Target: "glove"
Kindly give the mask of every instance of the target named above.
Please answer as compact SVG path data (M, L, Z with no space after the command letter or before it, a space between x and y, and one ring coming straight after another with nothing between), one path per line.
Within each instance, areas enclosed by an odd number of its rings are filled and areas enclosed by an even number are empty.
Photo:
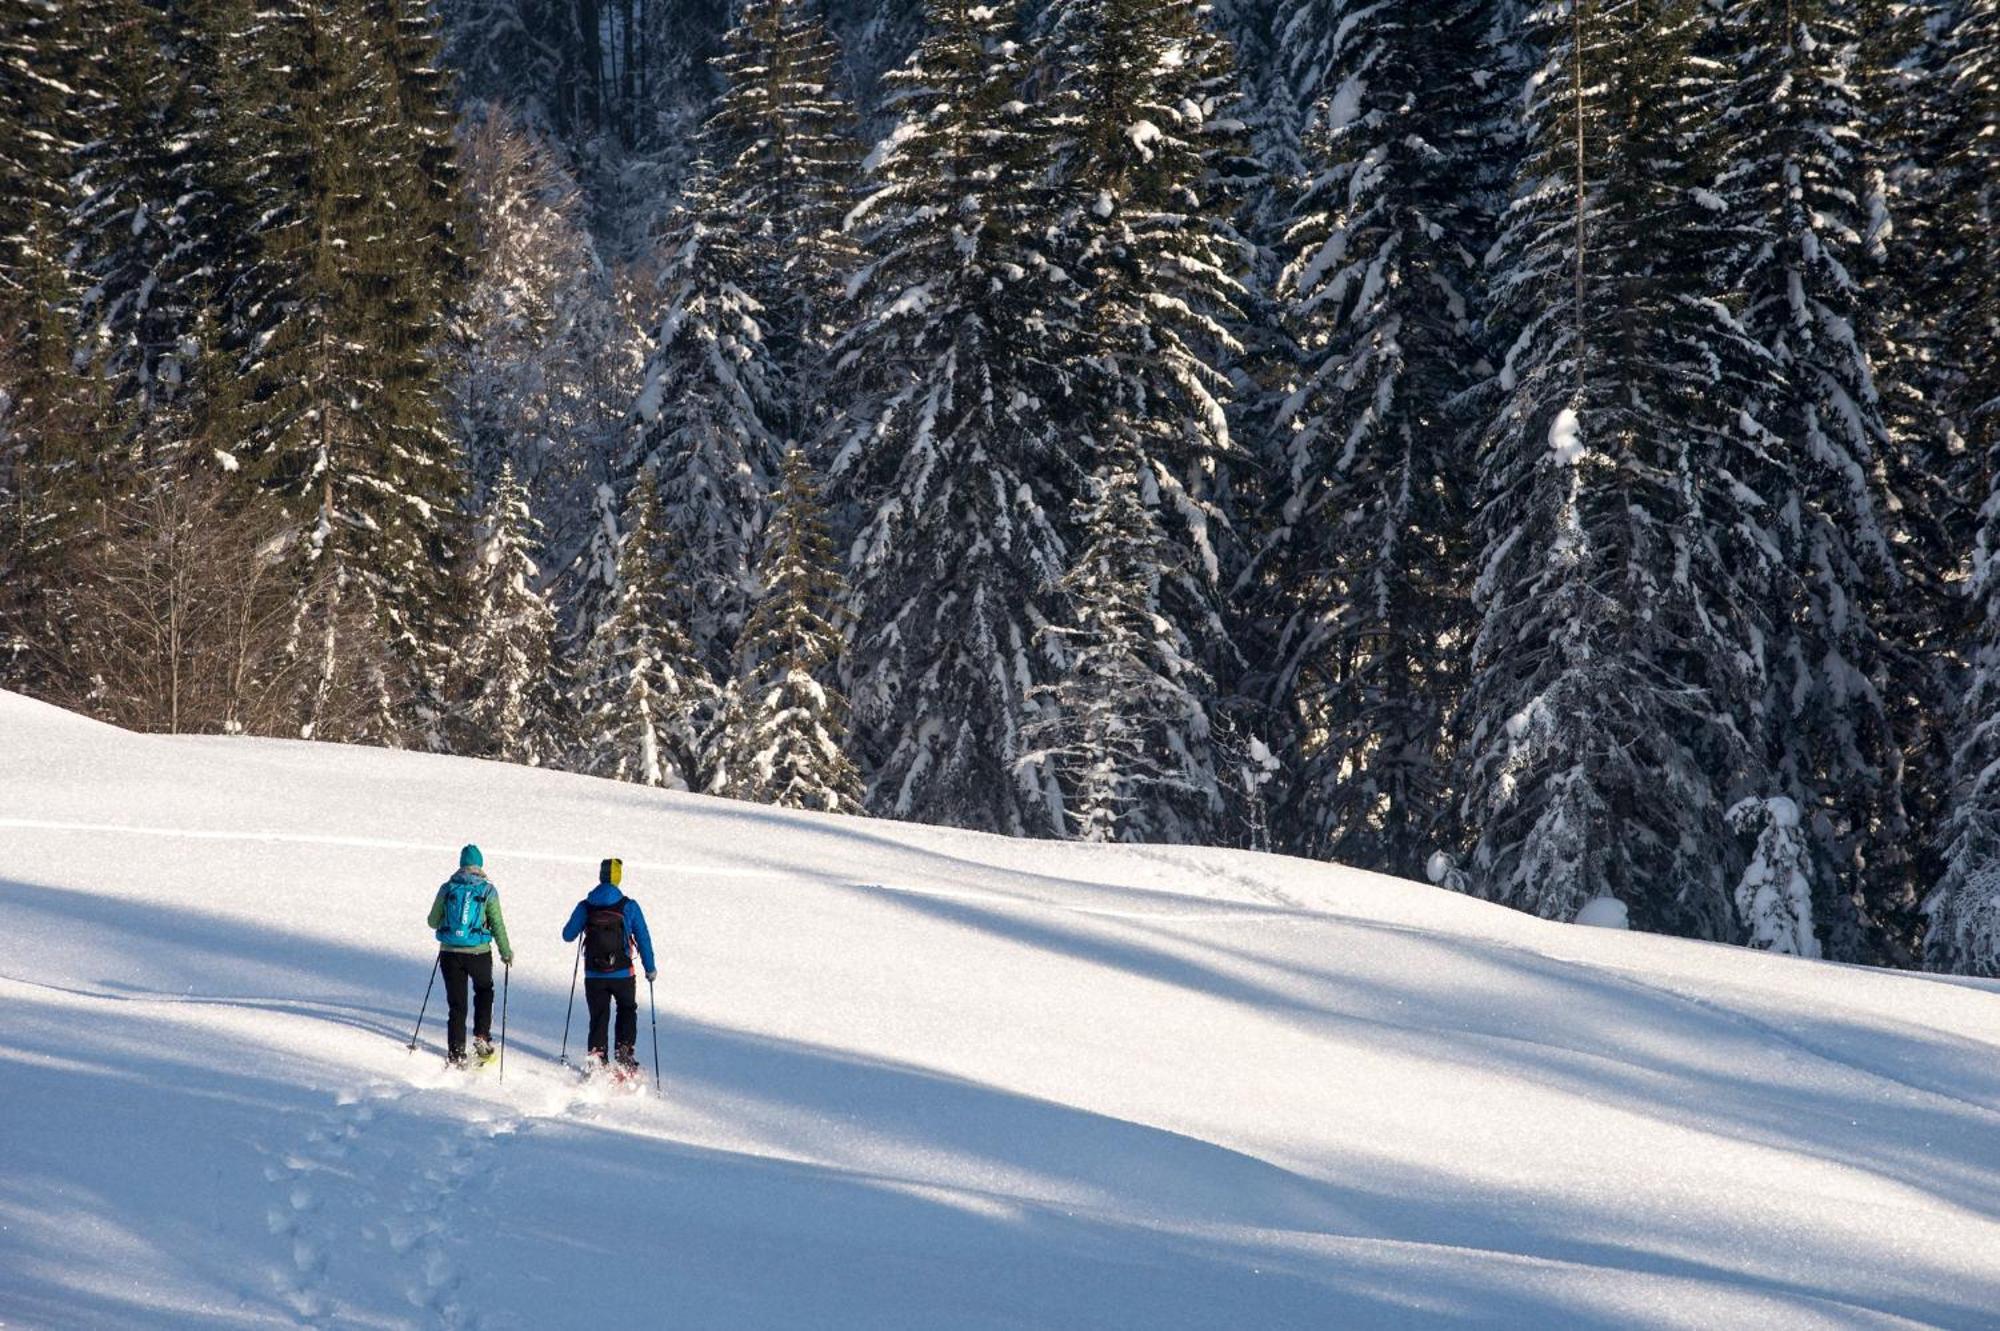
M513 960L512 954L504 954L501 959L504 967L510 968Z
M649 983L655 982L657 976L657 972L653 970L649 970L645 974Z

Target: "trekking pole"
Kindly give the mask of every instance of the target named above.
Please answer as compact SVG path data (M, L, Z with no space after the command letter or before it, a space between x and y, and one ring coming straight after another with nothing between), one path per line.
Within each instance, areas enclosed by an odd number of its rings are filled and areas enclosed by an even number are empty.
M408 1046L409 1051L414 1052L417 1047L418 1037L432 991L441 965L441 954L434 962L417 1022Z
M498 1069L498 1081L504 1082L508 994L511 975L511 962L503 966L503 990Z
M655 1065L656 1094L662 1094L657 1023L657 1007L654 982L648 978L649 1006L651 1013L652 1039Z
M580 969L581 952L583 944L580 936L578 942L568 1006L566 1010L565 1025L561 1052L558 1065L568 1067L566 1052L568 1037L572 1019L577 980Z

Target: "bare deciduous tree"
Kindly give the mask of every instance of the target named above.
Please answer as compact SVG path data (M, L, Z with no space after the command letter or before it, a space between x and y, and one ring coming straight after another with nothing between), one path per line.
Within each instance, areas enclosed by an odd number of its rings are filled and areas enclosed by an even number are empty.
M214 477L160 478L146 493L111 507L104 537L83 561L74 594L86 632L78 644L71 704L113 723L135 729L173 733L282 733L299 666L284 650L296 593L284 557L294 533L282 514L254 499L248 503Z

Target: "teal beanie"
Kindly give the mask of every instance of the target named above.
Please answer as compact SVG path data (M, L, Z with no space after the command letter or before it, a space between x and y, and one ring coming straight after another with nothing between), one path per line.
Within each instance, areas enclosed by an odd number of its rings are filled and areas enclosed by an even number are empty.
M483 867L483 856L479 847L475 844L466 844L461 851L459 862L459 868Z

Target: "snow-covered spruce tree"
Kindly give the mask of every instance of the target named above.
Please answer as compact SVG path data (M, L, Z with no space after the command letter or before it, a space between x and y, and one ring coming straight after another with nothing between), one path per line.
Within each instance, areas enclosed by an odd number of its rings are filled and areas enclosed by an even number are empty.
M853 108L838 85L839 52L810 0L746 0L726 38L726 52L716 61L727 86L703 132L703 149L717 169L716 206L743 236L749 262L743 284L764 312L764 339L784 373L794 437L812 438L825 376L825 353L838 332L841 284L853 266L853 247L842 231L861 152Z
M1893 651L1873 619L1901 578L1886 521L1896 512L1879 459L1889 443L1873 369L1868 277L1867 120L1854 77L1859 37L1821 0L1801 0L1779 7L1746 2L1722 12L1723 49L1737 70L1720 123L1719 200L1741 237L1721 261L1718 287L1743 292L1742 324L1757 350L1741 367L1740 430L1760 457L1738 476L1775 515L1765 526L1783 562L1783 597L1772 619L1761 744L1778 788L1764 793L1792 800L1811 840L1812 930L1838 959L1863 957L1863 873L1885 875L1909 837L1900 797L1900 746L1889 721L1883 689Z
M1924 49L1925 70L1938 69L1942 77L1926 79L1924 163L1922 202L1928 207L1921 257L1926 266L1919 312L1933 332L1934 401L1945 419L1951 459L1957 464L1946 482L1965 503L1954 514L1955 554L1961 557L1985 540L1988 504L2000 458L2000 359L1973 351L2000 342L2000 131L2000 0L1959 0L1946 8L1950 20L1935 25L1935 40Z
M627 504L602 614L582 651L576 669L578 733L575 761L587 773L656 787L699 789L708 761L706 753L720 694L681 624L674 587L682 572L664 526L654 474L642 472Z
M1236 93L1227 115L1240 123L1237 154L1221 162L1216 176L1244 256L1235 274L1246 289L1238 301L1242 314L1229 326L1245 348L1220 365L1234 382L1229 418L1235 437L1253 449L1266 434L1294 356L1280 329L1276 275L1282 266L1281 237L1289 223L1304 169L1300 143L1316 94L1299 89L1285 53L1290 16L1286 0L1212 0L1208 20L1230 49ZM1228 499L1241 513L1254 514L1262 502L1258 471L1239 468L1231 472ZM1252 551L1246 533L1243 550L1225 552L1224 564L1231 577L1239 576ZM1241 643L1254 671L1258 644Z
M566 727L558 713L563 696L554 661L556 619L533 555L541 540L527 491L505 462L473 529L472 561L466 575L469 625L456 650L469 694L454 715L453 751L534 766L549 764L561 754Z
M455 311L445 349L447 414L462 451L475 505L483 503L503 463L509 463L534 499L546 544L536 557L548 567L561 568L589 538L596 490L606 471L604 460L624 426L627 404L604 391L630 347L608 275L586 230L578 190L545 142L490 104L470 110L461 145L461 164L471 229L471 281Z
M2000 0L1956 0L1951 22L1937 45L1943 60L1943 88L1936 111L1938 133L1935 198L1939 205L1931 251L1936 268L1933 309L1940 326L1940 346L1949 369L1940 393L1948 420L1980 472L1981 490L2000 456L2000 358L1978 353L2000 341L2000 129Z
M843 594L836 558L820 512L816 481L803 451L795 446L784 453L778 499L767 528L758 571L764 587L739 642L739 673L726 690L709 788L714 793L782 807L844 813L861 813L861 777L845 751L848 705L832 684L843 639L834 620Z
M697 162L684 202L675 214L660 257L659 296L663 307L637 407L633 463L659 477L662 522L680 554L689 631L701 656L718 675L726 675L756 588L754 564L780 457L781 377L763 336L763 308L748 289L757 259L744 243L744 219L726 209L705 162Z
M385 109L395 130L395 153L407 158L421 194L399 201L399 211L408 214L406 239L421 244L423 254L434 261L448 257L462 263L466 255L458 165L460 153L454 79L442 60L443 27L432 0L364 0L364 17L373 27L373 42L383 66L390 103ZM454 268L437 274L433 280L450 281L464 276Z
M438 740L434 725L413 734L406 702L416 699L420 716L438 716L449 658L452 551L459 480L440 405L439 365L433 353L460 269L443 203L456 186L427 177L432 131L400 110L404 89L357 0L280 0L262 12L255 37L260 75L233 127L238 143L261 167L252 200L254 260L230 290L232 334L241 340L243 464L286 502L307 530L301 549L303 594L294 649L319 663L299 705L302 735L392 744Z
M1228 326L1239 312L1241 245L1221 215L1226 199L1217 168L1239 154L1240 125L1229 116L1234 84L1228 52L1195 0L1062 0L1042 53L1058 84L1050 102L1063 134L1056 175L1064 202L1053 227L1058 260L1084 285L1085 314L1078 363L1086 369L1072 393L1068 424L1088 465L1120 466L1133 457L1152 477L1141 492L1158 506L1160 577L1153 606L1210 678L1233 681L1241 669L1220 605L1221 539L1228 521L1218 502L1223 464L1238 452L1225 418L1230 385L1218 366L1243 348ZM1188 772L1214 774L1229 764L1215 752L1222 701L1212 694L1171 743L1188 751ZM1158 821L1179 839L1203 842L1225 836L1233 811L1217 790L1204 823L1184 804ZM1179 801L1176 787L1159 792L1164 805Z
M624 542L624 506L614 485L607 481L597 485L592 496L590 525L579 553L564 571L559 605L562 625L574 652L581 652L595 634L596 629L613 615L623 587L618 569Z
M1042 178L1050 141L1047 124L1018 98L1024 74L1011 6L940 0L931 7L931 31L908 65L887 75L903 117L869 160L868 193L850 219L867 261L852 285L858 301L837 365L858 386L846 414L852 426L832 465L843 494L866 516L849 556L851 644L846 663L859 752L867 757L871 810L884 815L1020 835L1061 835L1061 793L1045 765L1024 761L1023 731L1047 705L1034 692L1061 669L1055 643L1037 637L1057 612L1053 587L1065 568L1064 528L1081 479L1066 424L1078 342L1078 292L1049 256L1042 232L1051 198Z
M1545 55L1525 102L1527 156L1496 254L1493 288L1506 357L1490 389L1478 487L1478 630L1457 729L1462 738L1454 782L1478 842L1468 866L1437 876L1547 918L1570 919L1593 897L1618 897L1638 928L1718 939L1739 937L1732 896L1742 857L1723 818L1739 790L1757 788L1747 729L1760 694L1759 653L1774 545L1767 506L1737 479L1756 460L1753 448L1729 435L1731 390L1716 370L1755 354L1708 292L1705 263L1719 224L1700 191L1713 173L1703 158L1716 72L1693 56L1694 5L1585 0L1537 9L1530 32Z
M1935 618L1944 592L1922 583L1960 565L1976 521L1977 497L1968 493L1965 450L1955 447L1945 412L1948 353L1932 306L1946 303L1936 290L1937 254L1951 191L1938 163L1948 134L1947 62L1930 30L1933 6L1925 0L1846 0L1834 10L1855 33L1849 76L1859 114L1850 143L1858 165L1862 250L1868 261L1856 275L1866 297L1868 345L1889 446L1877 456L1901 507L1903 535L1916 544L1905 563L1917 596L1898 595L1898 605ZM1912 639L1922 639L1924 626L1913 625Z
M1057 683L1044 687L1053 708L1027 726L1028 762L1053 765L1064 787L1073 836L1092 841L1195 843L1219 822L1227 781L1216 772L1209 715L1214 688L1175 621L1161 612L1162 593L1181 572L1173 564L1188 555L1169 534L1155 470L1135 442L1110 449L1091 480L1080 522L1081 548L1059 585L1068 612L1043 632L1059 645L1067 665Z
M1932 6L1922 0L1853 0L1851 21L1859 36L1853 77L1867 126L1855 149L1862 160L1868 262L1860 276L1867 304L1870 353L1888 445L1876 454L1892 503L1900 581L1884 587L1888 600L1868 609L1880 635L1894 645L1895 657L1881 684L1886 712L1901 748L1898 785L1909 833L1887 861L1867 872L1869 937L1876 960L1905 965L1922 955L1922 900L1941 872L1938 833L1949 798L1951 741L1964 655L1962 592L1966 557L1973 545L1982 488L1973 458L1954 435L1946 410L1951 354L1938 311L1951 308L1951 299L1935 294L1942 180L1932 164L1945 88L1930 22Z
M92 42L80 25L80 10L55 0L9 0L0 10L0 129L0 165L9 184L0 194L0 293L14 318L30 313L31 294L24 286L43 265L59 260L63 253L63 225L75 202L74 168L77 151L89 129L85 114L91 93L84 77Z
M1966 596L1973 611L1976 635L1955 723L1950 770L1949 805L1941 836L1943 871L1923 906L1929 924L1923 947L1923 964L1936 970L2000 978L2000 478L2000 371L1991 355L1967 351L2000 343L2000 132L2000 5L1988 0L1963 0L1945 37L1948 76L1940 198L1946 200L1935 251L1945 344L1956 351L1946 389L1948 417L1985 474L1986 482Z
M1735 905L1745 930L1744 943L1753 948L1812 958L1819 958L1823 953L1814 927L1813 879L1815 850L1810 832L1803 826L1799 806L1787 796L1748 797L1733 805L1727 815L1730 826L1740 834L1754 838L1754 849L1735 889Z
M1488 16L1481 0L1426 7L1352 0L1333 7L1320 76L1327 91L1302 147L1311 173L1286 239L1280 290L1301 362L1299 383L1279 413L1273 451L1283 468L1261 558L1279 624L1274 701L1292 717L1285 843L1307 854L1412 877L1422 873L1448 809L1444 724L1457 695L1466 638L1467 494L1472 448L1455 401L1475 381L1478 255L1485 247L1476 120L1464 108Z
M69 604L70 566L93 539L97 513L118 488L111 449L117 434L99 380L74 361L75 325L84 285L72 262L68 222L78 197L74 180L79 148L87 140L98 94L85 76L93 41L76 7L47 0L11 0L0 8L0 178L7 183L0 191L0 685L38 689L65 672L77 619Z
M245 222L232 208L211 99L219 94L217 51L222 34L209 24L236 20L218 5L195 5L172 19L140 0L91 0L81 6L93 31L105 34L86 74L99 91L90 141L78 155L74 253L87 285L80 313L81 351L119 397L134 400L139 420L175 393L192 368L194 327L213 298L216 275L234 270L242 257L233 242ZM162 439L170 452L179 441Z
M1977 614L1976 635L1953 734L1948 811L1940 834L1944 870L1922 906L1929 923L1923 946L1923 963L1930 969L2000 978L2000 486L1995 486L1985 505L1967 594Z

